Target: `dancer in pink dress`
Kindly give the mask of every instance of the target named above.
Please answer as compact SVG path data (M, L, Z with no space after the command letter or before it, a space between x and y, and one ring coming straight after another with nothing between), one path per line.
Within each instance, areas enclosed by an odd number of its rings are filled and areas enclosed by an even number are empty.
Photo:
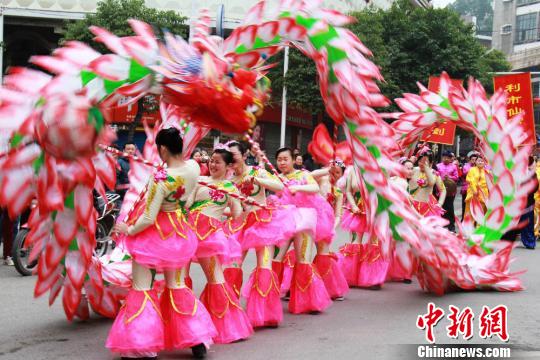
M415 208L421 215L426 217L430 216L441 217L444 213L442 206L445 200L446 192L444 184L436 172L432 167L434 154L429 148L423 148L418 155L418 167L413 168L413 173L409 183L409 191L412 197L412 201ZM430 272L439 272L431 267L419 260L417 267L416 274L421 286L428 283L431 276ZM442 281L437 285L443 288L449 285L445 283L449 280L441 275ZM438 201L433 194L434 187L438 187L439 197Z
M351 193L352 183L355 179L354 168L351 166L346 169L344 189L348 206L344 210L343 219L341 225L343 229L349 232L350 236L351 242L341 247L339 251L340 257L340 264L349 286L354 287L359 287L358 281L362 254L362 241L363 233L367 231L367 227L363 202L359 189L353 194ZM355 182L353 187L358 187Z
M271 209L264 209L246 205L244 213L244 225L241 237L242 250L245 252L252 248L256 251L257 265L243 291L243 296L246 300L246 311L253 327L261 327L265 326L274 327L281 323L283 316L283 312L280 297L279 280L272 268L272 259L275 245L279 246L286 242L296 234L295 209L292 205L288 207L270 203ZM231 141L228 145L235 159L235 171L232 180L243 195L252 198L260 204L267 204L266 190L277 192L283 190L284 185L278 178L270 175L265 169L255 166L247 166L245 162L248 150L240 143ZM241 272L241 266L237 265L234 269Z
M280 148L276 154L278 168L287 181L287 186L280 194L280 200L282 204L291 204L300 209L308 209L317 220L315 234L308 232L301 232L294 237L294 245L296 256L296 262L293 273L290 293L289 310L293 314L306 313L314 313L323 311L331 304L331 300L320 275L312 263L311 259L315 244L314 240L321 240L332 238L334 233L334 221L332 209L326 200L319 195L319 185L307 171L294 170L293 163L293 154L291 148ZM279 271L278 276L282 279L283 267L283 261L291 242L287 242L284 246L280 247L280 251L272 265Z
M367 221L360 189L360 182L355 170L351 169L348 174L346 186L346 197L348 201L349 208L345 210L342 223L342 228L348 231L352 234L353 242L344 246L340 249L342 269L346 276L349 286L353 286L367 288L374 290L380 289L386 278L389 262L381 257L381 250L377 239L361 235L368 234Z
M133 283L125 302L114 323L108 337L106 345L110 350L121 354L123 358L156 358L159 351L166 349L171 350L191 347L195 357L200 358L205 356L207 347L211 344L216 331L209 314L192 292L185 284L182 269L193 257L197 248L197 238L187 222L185 202L195 188L199 174L199 166L192 160L184 161L182 157L182 139L178 130L172 128L159 131L155 141L161 159L167 164L167 168L158 170L150 180L145 205L140 207L139 215L133 222L116 224L115 231L125 235L125 245L133 259L132 268ZM166 288L159 302L157 291L153 287L155 270L164 272Z
M446 195L446 190L444 184L436 171L432 168L434 153L430 150L426 148L418 152L418 167L414 168L412 176L409 182L409 191L413 199L413 204L416 210L423 216L441 216L445 213L442 208ZM439 200L434 197L433 192L435 185L439 193Z
M317 254L314 260L314 264L322 278L329 294L332 299L341 301L348 292L349 288L347 281L338 263L336 254L330 252L330 247L333 237L317 242ZM320 188L320 194L331 205L334 212L334 230L341 223L341 219L343 207L343 193L336 185L338 181L343 175L346 167L342 161L338 160L333 160L329 167L312 172L312 175L318 183Z
M240 304L238 296L225 280L222 265L228 263L233 259L241 256L241 248L234 238L227 237L223 230L226 218L224 212L228 207L233 218L238 218L242 212L242 206L239 200L226 193L237 193L236 188L232 182L226 179L226 174L233 164L233 156L224 145L220 145L214 150L209 163L210 176L201 178L204 182L216 187L221 190L216 190L199 184L189 202L191 206L190 222L194 229L198 240L198 246L195 256L202 267L208 282L201 295L201 300L208 310L218 332L214 339L216 343L225 344L248 338L252 334L253 329L247 316Z

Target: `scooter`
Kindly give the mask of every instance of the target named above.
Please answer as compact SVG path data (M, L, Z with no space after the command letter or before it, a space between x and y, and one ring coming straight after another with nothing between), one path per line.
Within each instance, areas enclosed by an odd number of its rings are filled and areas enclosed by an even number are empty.
M119 202L120 196L111 192L106 194L106 199L100 196L94 196L94 206L98 212L98 216L96 230L96 245L94 251L95 256L101 257L106 254L109 248L114 248L115 244L110 235L114 226L119 210ZM33 269L37 266L38 260L29 261L29 256L33 248L25 246L25 242L30 230L27 223L20 221L18 230L13 244L12 257L16 269L22 276L29 276L33 274ZM37 205L33 204L32 208Z

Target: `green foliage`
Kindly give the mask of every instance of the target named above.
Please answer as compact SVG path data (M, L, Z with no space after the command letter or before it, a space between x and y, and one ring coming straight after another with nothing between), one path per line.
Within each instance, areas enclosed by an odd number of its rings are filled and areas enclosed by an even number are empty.
M506 59L504 53L494 49L490 49L483 54L479 60L480 71L480 75L478 79L483 85L488 93L493 93L493 74L489 73L498 72L506 72L511 70L511 66Z
M76 40L87 43L96 49L101 52L108 52L104 46L93 41L94 35L89 31L89 27L93 25L105 28L118 36L129 36L134 34L128 23L128 19L136 19L141 20L150 24L158 31L165 29L175 34L185 37L188 32L188 26L185 24L186 18L174 11L164 11L146 7L144 0L103 0L98 5L96 13L86 15L85 19L78 21L72 21L68 22L66 31L60 43L70 40Z
M323 105L318 84L316 68L311 60L306 58L301 52L291 47L289 54L289 70L286 77L283 77L283 62L284 50L273 60L279 64L271 70L268 76L272 81L272 98L276 101L280 101L282 96L282 90L284 83L287 87L287 103L293 107L309 109L314 113L319 113L324 111L324 105Z
M475 16L477 19L477 34L483 35L492 36L493 20L493 6L491 0L457 0L448 7L456 11L461 15L466 15Z
M404 92L418 93L417 80L426 85L430 75L437 75L445 71L453 78L466 80L470 76L479 79L489 92L492 88L492 78L489 72L506 71L511 68L500 51L487 50L475 39L472 26L464 23L456 12L450 9L427 9L415 7L407 0L399 0L388 10L374 9L370 8L351 14L358 20L349 27L373 53L373 60L381 69L385 82L380 84L381 92L390 99L401 97ZM316 112L324 111L317 83L315 67L312 62L297 51L291 51L289 69L285 82L287 86L289 104ZM269 76L273 83L273 99L277 102L281 97L281 87L284 81L282 74L283 70L282 56ZM384 111L398 110L395 106Z

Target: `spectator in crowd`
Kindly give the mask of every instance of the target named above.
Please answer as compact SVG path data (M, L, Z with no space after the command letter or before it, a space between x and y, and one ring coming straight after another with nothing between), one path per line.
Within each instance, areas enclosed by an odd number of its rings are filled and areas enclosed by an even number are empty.
M478 157L477 153L472 153L469 157L469 162L465 163L462 169L462 185L461 189L462 199L462 221L463 221L465 213L466 203L465 198L466 200L467 190L468 190L467 175L471 168L475 166L476 161Z
M534 183L534 187L528 194L526 207L520 221L521 223L525 224L521 231L521 240L524 246L528 249L535 249L536 243L536 238L534 232L534 206L535 202L534 197L535 194L538 190L539 185L536 176L533 176L530 181ZM536 163L533 156L529 156L529 171L536 172Z
M489 171L485 167L485 162L483 158L478 156L475 162L475 166L471 167L467 174L466 180L468 184L465 206L465 214L471 213L471 205L472 201L478 201L483 208L485 213L486 209L486 202L489 196L489 190L487 186L487 175Z
M0 208L0 241L3 245L3 258L4 264L9 265L13 265L13 262L11 258L11 253L14 234L13 233L13 223L10 219L7 210ZM9 144L10 136L7 132L5 133L1 132L0 135L0 153L3 153L9 150Z
M318 167L316 165L311 154L310 153L306 153L306 154L302 156L303 160L303 168L311 172L319 168Z
M301 153L299 149L297 148L296 147L293 151L293 159L297 159L295 158L299 155L301 155Z
M462 172L462 168L460 162L456 156L454 154L454 158L453 163L456 167L458 171L458 182L461 177L462 177L463 173Z
M257 152L258 148L255 147L255 145L251 146L249 146L246 159L245 161L246 165L251 166L255 166L259 165L258 155Z
M196 161L199 165L200 169L200 175L203 176L209 176L209 170L207 165L204 160L204 155L203 151L199 148L195 148L192 155L192 159Z
M260 124L257 124L253 129L252 137L253 141L257 143L262 151L263 150L265 149L263 130Z
M298 170L302 170L304 168L303 163L303 157L300 155L296 155L294 165L294 169Z
M12 253L12 248L14 237L14 224L11 220L6 209L0 209L1 211L0 215L1 235L3 247L3 261L5 265L13 266Z
M437 165L437 170L446 188L447 192L445 200L442 207L445 211L443 217L449 221L448 229L451 231L455 231L455 223L454 202L457 191L457 184L459 177L458 168L453 161L455 155L450 151L445 151L442 155L442 162Z
M129 158L121 157L117 159L117 174L116 191L122 200L129 188L130 181L129 180L130 163ZM134 142L127 142L124 146L123 151L130 155L135 155L137 152L137 148Z
M201 160L203 163L208 164L209 158L208 152L204 149L202 149L201 152L202 160Z
M535 209L534 213L535 219L535 224L534 228L535 234L536 237L540 236L540 189L535 193L534 197L535 201ZM537 181L540 182L540 161L538 161L538 156L536 160L535 159L536 167L535 169Z

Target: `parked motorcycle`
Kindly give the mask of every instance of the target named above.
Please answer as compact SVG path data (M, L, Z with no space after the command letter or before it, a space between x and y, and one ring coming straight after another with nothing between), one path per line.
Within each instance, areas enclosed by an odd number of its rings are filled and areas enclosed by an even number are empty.
M119 210L119 204L120 196L112 192L108 192L105 199L100 196L94 196L94 205L98 213L96 232L96 245L94 250L94 254L99 257L105 255L109 248L114 248L114 242L110 235L114 226ZM22 276L28 276L32 275L33 270L37 265L38 260L29 261L29 256L33 248L25 246L25 242L29 232L27 221L20 221L18 230L13 244L12 257L16 269Z

